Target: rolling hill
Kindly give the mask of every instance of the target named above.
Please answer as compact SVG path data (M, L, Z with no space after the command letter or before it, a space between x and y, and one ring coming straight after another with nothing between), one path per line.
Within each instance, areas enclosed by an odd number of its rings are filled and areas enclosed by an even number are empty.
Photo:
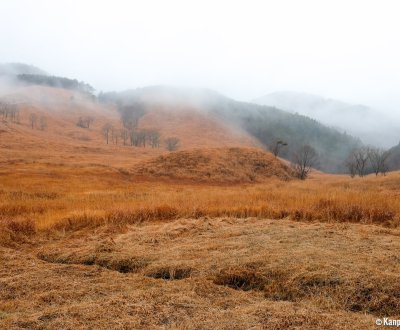
M217 116L220 122L230 126L236 131L245 131L249 135L258 140L264 148L269 149L277 140L283 140L288 143L288 147L282 150L281 157L292 160L296 151L304 144L308 144L315 148L319 155L318 169L329 172L346 172L345 161L352 149L362 144L360 140L347 134L321 124L315 120L305 116L290 113L276 108L236 101L212 91L204 89L186 89L162 86L154 86L117 93L104 93L99 96L100 102L125 104L134 103L141 103L151 107L163 105L173 109L189 107L195 108L207 115Z
M38 162L43 163L77 165L93 164L127 168L143 160L169 153L165 146L164 140L171 136L177 137L179 141L178 150L184 150L196 148L239 147L254 147L258 146L258 141L242 130L235 130L230 126L220 121L216 116L188 106L179 108L165 106L150 106L146 108L146 112L139 120L138 130L156 130L160 135L160 143L158 148L144 147L132 147L128 142L124 145L122 138L118 135L118 141L107 144L101 128L106 124L110 124L115 130L115 135L120 133L123 127L120 119L120 114L114 105L106 105L97 102L87 95L73 90L52 87L31 85L27 86L16 85L9 89L0 96L0 100L9 104L17 104L19 117L12 120L0 114L0 147L2 151L0 155L0 161L4 162L25 163ZM91 117L93 121L89 128L82 128L77 125L79 118ZM45 121L45 128L40 128L42 117ZM33 129L31 119L33 114L36 118Z
M269 153L258 149L248 148L211 148L207 149L198 149L176 152L141 163L136 166L134 172L137 175L161 179L166 178L171 179L175 179L193 182L224 183L243 183L262 182L269 178L274 177L284 180L288 180L294 178L294 174L288 165L286 165Z

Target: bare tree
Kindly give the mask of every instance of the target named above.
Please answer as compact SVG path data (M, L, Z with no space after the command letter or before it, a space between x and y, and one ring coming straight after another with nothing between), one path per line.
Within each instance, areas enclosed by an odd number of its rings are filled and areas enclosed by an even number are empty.
M35 113L31 113L29 117L30 124L32 129L34 129L36 127L37 119L37 115Z
M367 168L367 164L369 159L369 148L365 147L361 147L353 150L347 160L346 164L349 170L352 177L356 174L362 177L366 175Z
M6 119L10 118L11 121L19 123L19 110L16 104L11 104L7 102L3 101L0 101L0 113L4 119L8 120Z
M107 145L108 143L109 145L109 137L110 131L111 131L113 127L110 123L105 123L107 124L103 125L102 130L103 136L105 137Z
M94 118L90 116L84 116L86 117L81 117L78 119L77 126L83 128L90 128L91 123L94 121Z
M278 141L273 142L271 146L270 145L270 149L276 158L278 156L281 149L283 147L288 145L287 143L281 140L276 140Z
M357 173L357 170L356 165L353 159L349 158L346 162L345 164L349 171L350 176L353 178L354 178Z
M301 180L305 180L308 176L312 169L316 164L318 159L318 155L315 149L308 145L303 145L294 155L293 166L294 170L297 175Z
M169 151L173 151L177 149L179 143L179 139L175 137L170 137L165 140L166 146Z
M40 130L45 130L47 127L47 120L45 116L41 116L39 120L39 126Z
M158 148L160 143L160 135L158 131L154 130L150 130L147 132L147 136L149 140L149 142L152 148Z
M379 148L369 148L368 151L368 157L371 167L372 171L374 172L377 177L380 172L384 175L386 175L388 168L387 161L390 155L390 152Z
M118 144L118 139L120 135L120 134L119 130L113 127L111 127L111 134L112 142L116 144Z
M135 102L128 105L119 105L119 111L121 114L121 120L123 124L123 126L129 130L133 130L137 128L138 126L139 119L145 114L145 107L143 103L137 102Z
M124 147L127 143L127 141L129 137L129 131L125 128L124 128L120 130L120 135L123 142Z

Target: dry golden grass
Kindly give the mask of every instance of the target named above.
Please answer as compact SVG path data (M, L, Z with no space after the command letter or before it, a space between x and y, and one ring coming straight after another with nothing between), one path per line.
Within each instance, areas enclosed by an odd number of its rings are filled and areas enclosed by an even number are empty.
M285 180L294 179L294 174L288 165L286 165L276 158L270 153L254 148L209 148L207 149L196 149L176 152L140 163L135 166L133 173L146 177L179 181L189 181L198 183L202 182L215 183L247 183L264 181L273 177Z
M257 184L237 185L174 184L170 182L140 181L125 170L102 166L71 166L61 165L55 166L37 163L21 165L0 169L0 217L6 219L34 221L38 229L57 227L65 230L101 225L107 223L133 223L150 220L208 216L213 217L227 216L240 218L253 217L276 219L289 218L294 220L337 222L372 223L396 228L399 224L400 202L398 190L400 185L400 173L392 173L385 177L350 178L343 176L316 175L305 182L297 180L283 181L272 177L269 182Z
M61 92L48 100L49 92L39 88L37 97L23 110L26 117L35 105L50 116L48 131L30 130L26 123L20 124L0 123L0 329L11 329L248 329L348 329L373 328L376 317L400 318L400 254L400 173L391 173L385 177L354 178L316 173L308 181L286 180L290 174L287 167L271 156L253 149L230 149L225 147L251 147L253 143L242 136L231 135L220 127L201 140L201 128L179 128L184 148L204 146L209 149L168 154L165 150L102 145L98 129L105 120L118 121L113 110L89 104L65 111L71 95ZM163 108L144 117L143 128L150 124L161 125L162 134L170 134L182 118L192 118L188 115L167 114ZM97 112L98 118L92 129L83 131L75 126L74 117L87 111L86 106ZM210 131L217 127L202 114L196 114L195 119ZM58 112L57 116L42 104L44 94L50 110ZM190 140L190 129L199 139ZM159 180L163 174L168 174L168 180ZM199 157L208 158L199 165ZM223 143L213 143L225 136Z
M96 328L129 329L133 328L180 329L241 329L245 328L268 329L347 329L374 328L374 319L382 316L399 317L399 231L368 225L346 225L269 220L253 218L240 219L203 217L198 219L181 219L165 222L158 221L132 225L117 229L112 226L66 234L60 239L20 245L17 249L1 248L0 259L2 266L0 270L0 327L10 329L28 328L37 329L77 329Z

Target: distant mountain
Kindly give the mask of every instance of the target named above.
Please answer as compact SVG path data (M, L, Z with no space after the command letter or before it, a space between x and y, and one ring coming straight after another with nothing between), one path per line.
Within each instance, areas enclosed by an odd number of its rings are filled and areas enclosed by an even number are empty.
M294 113L298 113L315 119L326 125L337 128L339 130L358 137L367 144L388 148L398 142L400 134L400 123L394 123L379 112L363 105L353 105L332 99L328 99L318 96L303 93L291 92L278 92L269 94L254 100L256 104L272 106Z
M314 147L320 155L320 161L317 167L325 172L346 172L344 163L350 152L354 148L361 145L361 141L345 133L340 132L333 128L325 126L315 120L302 115L290 113L273 107L262 106L251 103L239 102L207 89L184 89L161 86L154 86L118 93L103 93L98 97L101 102L130 103L142 102L149 106L168 104L178 109L187 106L194 107L212 115L216 115L223 121L246 131L258 139L268 150L278 140L283 140L289 144L282 151L281 156L289 160L293 159L294 152L302 145L308 144Z
M400 141L398 144L388 150L390 155L388 159L388 162L389 170L400 170Z

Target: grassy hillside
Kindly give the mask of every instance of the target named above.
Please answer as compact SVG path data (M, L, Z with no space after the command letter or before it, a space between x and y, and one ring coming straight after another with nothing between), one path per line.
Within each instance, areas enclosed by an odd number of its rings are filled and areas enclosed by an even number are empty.
M138 164L135 168L134 173L141 176L163 179L165 178L180 181L203 182L214 183L242 183L261 182L273 177L285 180L293 179L295 176L291 169L271 154L258 149L244 148L209 148L207 149L195 149L188 151L175 152L164 156L160 156L154 159Z
M100 95L101 102L131 103L139 102L149 105L158 105L165 104L171 107L179 107L188 106L195 107L205 113L220 117L221 121L234 127L238 130L243 130L261 142L264 147L268 149L278 140L283 140L288 143L288 147L283 149L281 156L289 160L293 160L293 155L303 144L308 144L315 148L319 154L319 161L317 168L329 172L346 172L344 163L350 152L354 147L362 145L360 140L323 125L310 118L296 114L289 113L275 108L236 101L209 90L183 89L159 86L145 88L119 93L108 93Z
M120 134L123 127L120 114L114 105L105 105L97 102L85 94L71 90L44 86L16 86L0 97L1 101L11 104L17 104L18 117L13 119L0 114L0 147L2 151L0 155L0 161L25 163L36 162L87 164L94 164L127 168L142 160L168 153L165 142L168 137L176 137L179 141L176 150L185 150L195 148L237 147L252 147L257 146L257 141L244 131L232 129L230 125L221 122L215 115L209 114L192 107L183 107L179 108L162 106L149 106L138 122L137 131L155 130L159 135L159 144L157 148L132 146L127 142L125 146ZM110 143L107 144L102 130L105 124L110 124L115 131L116 141L112 140L110 131ZM88 129L78 126L79 119L91 117L93 121ZM32 129L31 115L35 115L35 122ZM45 119L45 127L41 127L41 119Z

